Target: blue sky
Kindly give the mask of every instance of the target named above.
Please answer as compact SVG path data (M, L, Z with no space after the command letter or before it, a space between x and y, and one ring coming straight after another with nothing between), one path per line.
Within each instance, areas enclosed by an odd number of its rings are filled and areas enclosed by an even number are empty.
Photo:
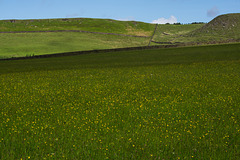
M74 18L78 17L97 18L107 18L121 20L131 20L147 22L163 23L170 22L190 23L195 22L208 22L216 16L221 14L232 13L240 13L240 0L117 0L70 0L0 0L0 19L34 19L57 18Z

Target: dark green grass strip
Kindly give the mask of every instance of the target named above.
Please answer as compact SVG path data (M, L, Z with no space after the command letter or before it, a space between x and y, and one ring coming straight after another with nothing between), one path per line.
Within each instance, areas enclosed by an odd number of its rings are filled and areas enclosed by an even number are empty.
M223 61L240 60L240 44L238 43L236 44L230 44L220 45L193 47L172 48L141 50L121 51L117 52L99 53L60 57L56 57L40 59L35 59L12 61L0 61L0 74L5 73L16 72L20 72L42 70L54 70L84 68L95 68L118 67L131 67L144 66L155 65L178 64L186 64L202 62L219 61Z

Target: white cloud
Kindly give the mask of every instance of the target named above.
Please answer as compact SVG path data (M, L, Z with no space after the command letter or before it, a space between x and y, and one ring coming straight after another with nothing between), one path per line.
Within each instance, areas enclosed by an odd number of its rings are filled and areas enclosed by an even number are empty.
M214 7L210 9L207 11L207 16L210 17L214 17L218 15L219 13L219 9L216 7Z
M152 23L157 24L166 24L167 23L172 24L177 23L177 18L175 16L171 16L169 19L161 18L160 18L156 20L152 21Z

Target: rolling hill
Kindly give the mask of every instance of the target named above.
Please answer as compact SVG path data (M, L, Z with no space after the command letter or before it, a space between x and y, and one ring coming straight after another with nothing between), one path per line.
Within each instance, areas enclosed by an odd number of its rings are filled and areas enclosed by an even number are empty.
M97 32L108 33L121 34L139 36L152 36L155 26L154 24L132 21L120 21L109 19L103 19L81 18L71 18L69 19L47 19L25 20L4 20L0 21L0 32L10 32L33 31L64 31L69 30L80 31Z
M231 38L235 36L240 36L240 13L235 13L237 14L231 14L221 15L217 17L202 27L196 30L191 33L193 35L205 34L205 35L209 34L210 35L220 35L229 36L229 38Z
M45 32L41 33L8 33L0 34L0 45L1 43L0 52L0 58L19 57L38 55L50 54L66 52L83 51L90 50L109 49L131 47L145 46L149 43L149 38L142 38L123 36L112 35L94 34L90 33L60 32Z
M181 25L159 24L157 28L156 32L153 38L153 41L156 42L163 42L163 44L169 42L176 42L176 41L180 36L185 35L197 29L201 28L204 24L189 24ZM155 44L156 46L156 43L152 43Z
M129 21L120 21L107 19L74 18L76 19L52 19L30 20L4 20L0 21L0 41L1 45L0 52L0 58L19 57L66 52L80 51L87 50L108 49L130 47L146 46L149 43L150 37L154 33L155 25L141 22Z
M200 42L204 43L215 42L223 42L236 41L240 40L240 16L239 12L234 14L227 14L218 16L208 23L204 24L200 24L180 25L159 25L155 36L153 40L159 42L169 42L173 43L177 42L188 43L196 43Z
M215 18L211 21L200 28L189 33L182 38L189 39L192 41L198 41L202 42L213 41L221 41L236 40L240 40L240 13L237 13L233 14L229 14L221 15Z
M120 21L108 19L75 18L67 19L50 19L28 20L0 20L0 41L1 45L0 52L0 58L20 57L67 52L82 51L90 50L107 49L147 46L151 40L150 45L162 45L179 43L183 43L186 45L198 43L204 44L214 42L225 42L240 41L240 14L225 14L217 17L207 24L198 24L172 25L168 24L164 25L158 25L157 29L155 24L131 21Z

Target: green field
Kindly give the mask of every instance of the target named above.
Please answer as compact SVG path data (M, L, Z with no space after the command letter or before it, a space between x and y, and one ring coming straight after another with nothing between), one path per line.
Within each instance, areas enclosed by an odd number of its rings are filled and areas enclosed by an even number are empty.
M221 15L215 18L211 21L202 27L191 32L185 35L178 39L179 41L183 40L184 41L196 42L200 42L219 41L217 42L232 40L240 40L240 13L234 13L236 14L231 14Z
M143 46L147 46L156 26L156 25L147 23L131 21L120 21L105 19L75 18L77 19L53 19L31 20L0 20L0 32L7 32L30 31L48 31L71 30L95 32L119 34L124 34L122 35L112 35L91 33L65 32L60 32L22 33L0 33L0 41L1 45L0 50L0 59L4 58L15 57L21 57L47 54L67 52L89 50L106 49L119 48ZM136 37L122 36L124 35L139 36L146 36L144 37Z
M140 36L152 36L155 26L154 24L132 21L120 21L108 19L102 19L80 18L73 18L71 19L47 19L25 20L1 20L0 23L0 32L26 31L47 31L70 30L78 30L96 32L112 33L121 34L133 35Z
M160 42L173 42L171 43L178 42L189 42L185 40L179 40L180 37L189 33L197 29L198 29L204 25L205 24L191 24L179 25L161 24L159 25L158 26L156 32L153 38L153 41Z
M0 33L0 41L1 45L0 50L0 59L12 57L21 57L65 52L93 50L145 46L148 45L151 38L153 36L152 42L149 45L159 45L159 41L160 45L173 44L179 42L187 45L201 43L206 44L214 42L221 43L235 42L240 40L240 14L229 14L225 15L222 15L215 18L207 24L183 24L185 25L174 24L158 25L155 33L155 24L131 21L120 21L108 19L92 19L88 18L58 19L26 20L0 20L0 32L43 31L68 31L72 30L94 32L94 33L63 32L19 33ZM105 33L120 34L122 35L118 35L98 34L97 32ZM144 36L142 37L128 37L131 36Z
M240 107L240 73L240 44L230 44L227 45L147 50L104 53L40 59L0 61L0 159L144 159L212 159L221 160L231 159L235 160L240 158Z
M186 43L191 42L195 43L200 42L206 43L215 41L218 42L228 41L235 40L240 40L240 14L238 13L234 13L236 14L231 14L221 15L213 19L213 20L206 24L198 24L176 25L159 25L153 40L159 42L173 42L171 43L179 42Z
M150 38L146 38L132 37L112 35L93 34L91 33L61 32L59 33L8 33L0 34L0 42L1 46L0 49L0 58L19 57L38 55L67 52L78 51L90 50L103 49L122 48L129 47L146 46L149 42Z

